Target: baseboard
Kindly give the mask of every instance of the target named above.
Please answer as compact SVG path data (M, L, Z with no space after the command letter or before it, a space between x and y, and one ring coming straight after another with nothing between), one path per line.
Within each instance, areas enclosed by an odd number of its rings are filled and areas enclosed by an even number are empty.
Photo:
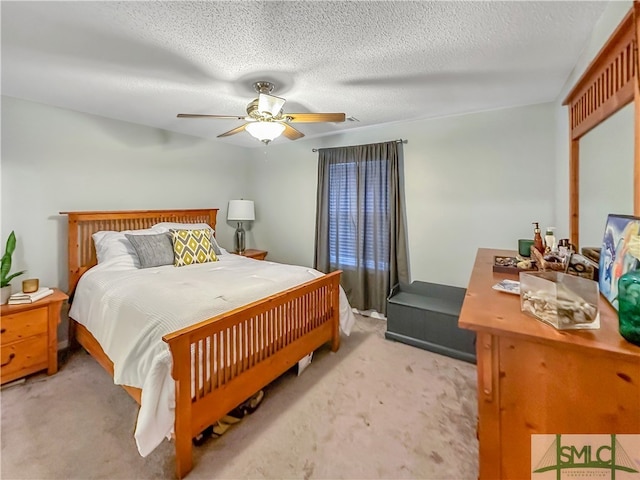
M57 347L58 351L64 350L64 349L68 348L69 344L69 343L68 339L60 342L59 341Z

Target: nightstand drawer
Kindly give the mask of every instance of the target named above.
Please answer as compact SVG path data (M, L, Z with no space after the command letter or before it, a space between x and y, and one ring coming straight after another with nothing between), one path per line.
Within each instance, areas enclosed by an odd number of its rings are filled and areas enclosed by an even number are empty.
M5 315L3 315L0 321L0 343L3 347L12 342L30 337L35 335L46 334L48 326L48 311L46 306L43 308L38 308L26 311Z
M1 361L0 372L0 381L4 383L43 369L47 368L48 359L47 342L47 334L30 337L24 340L2 347L0 354Z

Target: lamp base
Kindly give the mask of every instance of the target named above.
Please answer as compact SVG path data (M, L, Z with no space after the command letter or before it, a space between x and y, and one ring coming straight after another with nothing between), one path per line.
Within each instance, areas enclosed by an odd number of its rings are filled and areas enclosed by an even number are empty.
M245 250L245 230L243 229L242 222L238 222L238 225L234 237L234 245L235 253L242 254Z

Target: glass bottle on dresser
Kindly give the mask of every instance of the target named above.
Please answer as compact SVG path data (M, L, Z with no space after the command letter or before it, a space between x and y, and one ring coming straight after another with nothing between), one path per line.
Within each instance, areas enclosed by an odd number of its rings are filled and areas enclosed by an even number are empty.
M625 339L634 344L640 346L640 270L635 269L629 271L621 276L618 281L618 306L619 328L620 333Z
M541 230L539 227L539 222L531 222L534 226L534 246L541 254L545 254L545 249L541 234Z

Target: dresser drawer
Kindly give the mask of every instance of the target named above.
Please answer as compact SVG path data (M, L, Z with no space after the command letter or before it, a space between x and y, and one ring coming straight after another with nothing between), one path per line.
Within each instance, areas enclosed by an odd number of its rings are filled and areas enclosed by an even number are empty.
M0 318L0 343L3 347L9 343L36 335L47 333L48 323L48 311L46 305L45 307L4 315Z
M47 344L47 334L33 336L28 338L2 347L0 351L1 364L0 369L0 382L4 383L40 370L47 368L48 359Z

